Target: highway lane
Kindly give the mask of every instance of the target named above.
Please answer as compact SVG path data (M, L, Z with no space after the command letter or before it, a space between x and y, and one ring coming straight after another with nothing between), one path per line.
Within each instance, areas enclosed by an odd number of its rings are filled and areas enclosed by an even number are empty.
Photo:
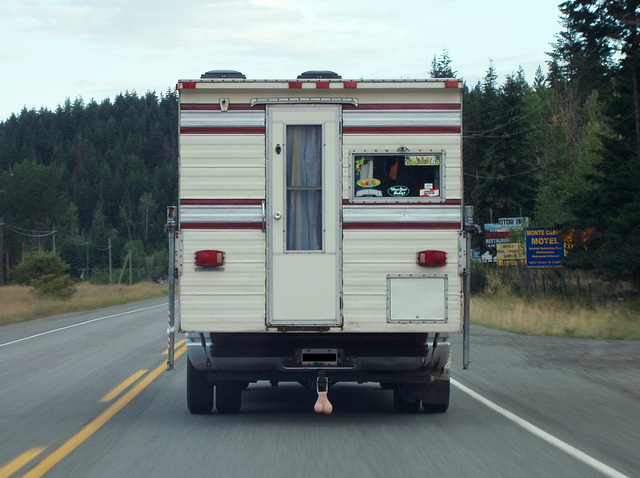
M70 437L106 407L99 400L111 389L128 376L140 370L157 366L166 347L166 307L163 299L80 314L74 314L32 321L0 328L0 426L3 436L0 451L0 463L6 463L22 453L43 447L49 452Z
M12 476L36 476L43 463L56 461L46 476L165 476L200 475L216 477L261 476L424 476L431 473L446 476L615 476L615 471L627 476L639 476L639 418L638 342L581 341L517 336L475 327L472 336L471 370L461 372L459 340L455 344L454 380L584 453L595 462L582 461L501 415L454 386L449 412L443 415L405 415L394 412L392 394L374 385L337 384L329 394L335 409L333 416L318 416L313 413L314 396L296 383L273 388L267 383L252 384L243 395L243 408L237 416L190 416L185 405L185 355L178 358L175 372L163 372L166 312L160 301L151 302L91 313L36 321L0 329L0 419L1 429L0 468L25 462ZM104 395L131 376L132 383L108 402L100 402ZM83 324L18 342L13 341L78 323ZM131 399L107 417L103 415L129 394ZM61 458L59 447L73 447ZM593 463L605 465L605 473Z

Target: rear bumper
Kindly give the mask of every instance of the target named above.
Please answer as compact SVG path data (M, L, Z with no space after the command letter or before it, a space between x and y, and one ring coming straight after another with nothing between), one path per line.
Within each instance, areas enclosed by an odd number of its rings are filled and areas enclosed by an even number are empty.
M252 382L263 380L276 381L305 381L317 376L321 372L325 373L331 381L407 383L426 383L449 372L445 370L450 354L450 342L435 340L425 334L324 334L320 333L278 334L210 334L186 333L189 360L196 369L206 372L211 381L229 381L234 380Z

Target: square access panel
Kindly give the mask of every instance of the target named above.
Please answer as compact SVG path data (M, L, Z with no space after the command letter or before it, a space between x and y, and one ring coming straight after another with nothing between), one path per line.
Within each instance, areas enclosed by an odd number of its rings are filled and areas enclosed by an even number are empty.
M387 321L393 323L446 323L448 319L448 281L447 276L421 275L389 275L387 279Z

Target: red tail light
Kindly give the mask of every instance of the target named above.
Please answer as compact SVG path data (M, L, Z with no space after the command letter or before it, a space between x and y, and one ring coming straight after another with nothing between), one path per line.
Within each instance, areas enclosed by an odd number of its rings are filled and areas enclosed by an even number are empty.
M419 251L417 254L417 264L421 266L428 267L438 267L446 265L447 261L447 256L446 252L442 251L432 250L426 250L424 251Z
M224 265L225 261L225 254L223 251L215 250L204 250L195 252L195 260L196 266L203 267L218 267Z

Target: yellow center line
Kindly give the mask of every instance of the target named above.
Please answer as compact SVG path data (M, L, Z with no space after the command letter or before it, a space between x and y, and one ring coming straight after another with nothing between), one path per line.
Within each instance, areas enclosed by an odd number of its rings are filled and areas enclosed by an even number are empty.
M46 449L46 447L36 447L38 448L33 448L26 451L5 465L0 469L0 478L8 478L36 457Z
M103 426L138 395L149 385L165 371L167 363L163 363L154 369L125 394L112 404L108 408L69 439L57 449L46 457L32 469L23 476L26 478L41 477L79 446ZM182 355L186 350L186 346L174 352L176 359Z
M174 344L174 350L176 349L185 343L187 341L184 339L181 340ZM163 355L168 355L168 350L165 350L163 353Z
M103 403L108 402L112 400L121 393L133 383L137 380L149 370L143 368L126 379L100 399L100 402Z

